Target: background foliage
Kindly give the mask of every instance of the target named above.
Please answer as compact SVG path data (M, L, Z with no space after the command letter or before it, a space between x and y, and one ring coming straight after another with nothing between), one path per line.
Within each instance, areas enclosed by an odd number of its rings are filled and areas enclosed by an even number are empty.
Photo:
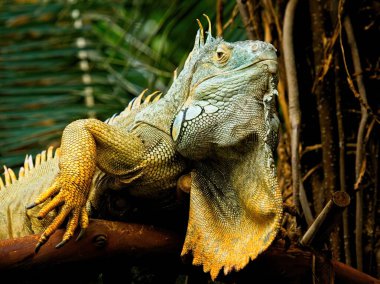
M209 16L213 19L215 14L214 1L106 1L91 1L2 1L0 13L0 164L11 166L19 164L27 154L34 154L44 149L50 144L58 145L61 132L68 123L79 118L94 116L102 120L123 109L131 99L145 89L166 91L174 71L181 63L191 49L193 43L191 39L197 30L196 18L200 18L205 11L209 11ZM228 28L226 36L233 40L240 38L245 34L244 28L237 28ZM223 12L230 15L235 3L230 3Z

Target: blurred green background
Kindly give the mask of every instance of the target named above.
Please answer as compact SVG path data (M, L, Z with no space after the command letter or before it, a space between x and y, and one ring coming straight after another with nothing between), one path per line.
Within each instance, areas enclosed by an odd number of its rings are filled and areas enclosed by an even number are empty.
M148 87L150 92L157 90L165 91L170 85L173 71L182 64L191 49L198 25L195 20L199 18L207 28L207 22L201 14L206 13L215 24L216 1L155 1L151 0L137 1L130 0L92 1L12 1L2 0L0 6L0 165L13 167L23 162L26 154L35 154L45 149L50 145L58 146L63 128L73 120L88 117L95 117L103 120L115 113L120 112L132 98ZM223 12L225 19L230 19L230 25L224 30L224 37L229 40L245 39L245 31L239 17L234 17L237 13L234 1L226 1Z

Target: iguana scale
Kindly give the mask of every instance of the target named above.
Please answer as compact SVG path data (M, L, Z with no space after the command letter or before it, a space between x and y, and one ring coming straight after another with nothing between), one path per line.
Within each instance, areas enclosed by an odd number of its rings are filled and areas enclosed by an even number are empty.
M190 206L188 226L182 254L192 253L194 265L203 265L204 271L210 273L213 280L222 269L225 274L242 268L270 245L279 230L282 213L282 202L277 183L273 153L277 145L277 133L279 122L275 112L274 98L277 93L277 66L276 51L271 44L258 41L227 42L220 38L212 38L210 26L206 41L202 26L196 36L194 47L187 59L183 69L163 98L151 102L152 96L148 97L143 104L142 94L121 113L104 122L94 119L77 120L67 126L63 132L60 150L53 156L52 151L38 156L34 165L29 157L25 164L22 177L17 179L11 170L6 170L6 184L0 192L0 222L5 224L0 231L0 238L12 238L35 233L43 233L37 245L37 251L68 217L67 228L59 247L70 239L78 225L84 230L88 225L89 204L96 206L103 190L120 189L129 191L131 195L156 200L173 191L181 175L190 170Z

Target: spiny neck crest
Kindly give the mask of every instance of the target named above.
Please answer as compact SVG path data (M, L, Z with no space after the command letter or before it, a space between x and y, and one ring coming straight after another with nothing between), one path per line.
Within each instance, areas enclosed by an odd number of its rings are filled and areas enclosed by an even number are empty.
M28 176L28 174L41 165L46 162L50 160L60 156L60 148L56 148L54 152L54 146L50 146L47 150L42 151L41 153L37 154L34 161L32 155L26 155L23 167L20 167L18 177L11 168L4 166L4 181L0 176L0 190L5 189L10 185L14 183L24 177Z

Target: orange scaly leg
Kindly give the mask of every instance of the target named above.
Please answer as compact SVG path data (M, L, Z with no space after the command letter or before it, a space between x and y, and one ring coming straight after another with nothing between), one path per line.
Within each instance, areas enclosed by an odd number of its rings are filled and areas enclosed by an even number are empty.
M34 203L27 207L28 209L44 202L49 198L54 196L52 200L43 207L38 214L38 218L44 218L50 211L59 206L62 205L59 213L50 225L43 233L35 249L36 253L40 248L69 216L69 219L65 233L62 240L56 247L62 247L73 235L75 230L79 224L81 231L79 238L88 225L88 216L85 207L94 173L97 165L107 172L115 175L122 174L122 172L135 167L141 161L144 150L142 142L138 137L95 119L87 119L83 120L77 120L66 127L63 133L61 147L61 154L59 163L60 171L52 186L39 196Z

